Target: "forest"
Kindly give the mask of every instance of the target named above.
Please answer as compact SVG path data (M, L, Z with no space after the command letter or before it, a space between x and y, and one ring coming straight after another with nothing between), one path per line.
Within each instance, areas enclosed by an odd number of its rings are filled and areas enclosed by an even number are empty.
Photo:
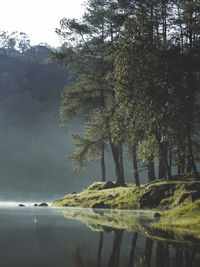
M124 168L124 157L128 157L132 162L135 185L140 186L140 169L147 171L149 182L158 179L170 180L173 175L181 175L185 173L192 173L195 178L199 180L198 166L200 159L200 93L200 1L193 0L87 0L85 6L85 12L80 20L64 18L60 21L60 27L55 31L62 39L62 46L52 53L51 57L64 67L70 70L68 81L62 93L62 102L60 114L64 124L68 125L70 121L78 117L85 117L84 131L82 135L74 133L71 134L77 150L69 156L77 170L82 169L88 161L100 160L102 181L106 180L106 166L105 153L110 153L113 159L116 176L116 185L125 185Z

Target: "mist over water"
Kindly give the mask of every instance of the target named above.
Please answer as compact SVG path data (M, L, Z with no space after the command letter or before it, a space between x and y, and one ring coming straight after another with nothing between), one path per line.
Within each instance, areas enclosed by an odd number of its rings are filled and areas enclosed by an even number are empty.
M4 208L8 209L9 208L13 208L17 207L21 204L22 204L21 202L13 201L0 201L0 208ZM22 203L26 206L24 207L30 207L28 208L33 207L35 206L33 205L37 203L34 202L24 202ZM47 202L48 205L51 205L51 202Z

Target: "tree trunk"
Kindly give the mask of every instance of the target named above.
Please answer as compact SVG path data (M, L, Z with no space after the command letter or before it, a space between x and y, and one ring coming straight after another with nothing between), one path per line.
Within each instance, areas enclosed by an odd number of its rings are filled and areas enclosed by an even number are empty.
M173 152L169 151L169 162L170 174L172 171L172 153Z
M170 180L171 178L171 174L167 158L167 153L166 144L162 143L158 137L159 136L155 136L157 137L157 139L159 146L159 150L162 162L163 162L163 164L166 174L167 180Z
M167 151L165 151L164 146L161 142L160 144L161 148L161 152L163 160L164 165L165 167L167 180L170 180L171 178L171 172L168 164L167 155Z
M159 162L158 175L158 179L162 179L162 178L166 177L166 171L164 165L162 156L160 150L159 151Z
M150 183L152 181L155 180L155 173L154 162L154 158L153 153L148 159L147 169L148 175L148 179Z
M153 14L153 4L152 0L150 2L150 34L149 38L152 45L153 45L153 40L154 29L153 25L154 27Z
M114 161L115 165L116 177L116 184L119 186L124 186L124 180L121 169L119 157L119 150L117 146L112 143L111 138L110 139L110 145Z
M178 18L180 30L180 34L181 44L181 51L183 51L183 42L184 44L183 38L184 34L183 36L183 28L181 16L180 5L181 4L177 3L178 14Z
M188 151L187 160L187 167L186 171L188 172L192 172L192 168L191 157L190 153Z
M177 175L180 176L181 172L181 166L182 165L178 164L177 169Z
M123 156L123 147L122 143L120 143L119 148L119 159L121 171L121 174L124 181L125 181L124 172Z
M106 178L106 174L105 163L105 158L104 145L102 148L101 163L102 178L102 182L105 182Z
M119 155L119 151L118 146L115 145L112 141L111 136L109 130L109 123L107 118L106 122L106 126L108 131L108 136L111 150L115 166L116 178L116 182L117 186L124 186L125 184L124 177L123 177L121 168L120 164Z
M136 146L134 143L133 148L133 167L134 175L136 186L140 186L139 175L138 169L137 158L136 150Z
M159 24L158 13L156 9L155 13L156 11L155 24L156 32L156 36L159 37Z
M180 175L185 172L185 146L182 145L182 149L181 147L182 151L179 153L178 154L178 175Z
M194 179L199 179L199 177L195 161L194 156L193 150L193 146L191 138L191 131L189 125L187 128L187 136L188 148L188 152L191 165L194 177L196 178Z
M162 12L161 10L162 14L162 30L163 40L166 45L167 35L167 24L166 20L167 16L167 9L166 11L167 7L166 4L166 0L162 0Z
M184 153L182 157L181 158L181 173L184 173L185 171L185 147L184 149Z

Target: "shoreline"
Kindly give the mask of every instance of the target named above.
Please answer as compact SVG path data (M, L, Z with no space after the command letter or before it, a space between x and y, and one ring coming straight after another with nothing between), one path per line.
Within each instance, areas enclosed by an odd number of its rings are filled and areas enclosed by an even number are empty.
M123 187L116 187L115 183L111 182L95 182L86 189L79 193L68 194L61 199L53 202L51 207L73 207L82 208L105 209L132 210L148 210L154 212L154 218L157 218L156 222L152 222L152 227L156 229L167 230L175 230L188 231L200 239L200 181L192 178L185 178L183 179L176 179L168 181L164 180L158 180L147 184L143 184L139 188L132 184L128 184Z

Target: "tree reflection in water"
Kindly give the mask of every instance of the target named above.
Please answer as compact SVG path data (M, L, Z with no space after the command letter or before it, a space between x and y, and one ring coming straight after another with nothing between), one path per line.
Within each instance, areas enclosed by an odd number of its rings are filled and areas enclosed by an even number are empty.
M99 242L98 249L98 260L97 261L98 265L96 266L101 267L101 261L102 255L103 241L103 232L100 232Z
M133 266L135 253L137 240L138 236L138 233L134 233L132 241L131 249L130 253L129 266L130 267L132 267Z
M169 266L169 250L168 245L162 242L156 242L156 267L161 267L159 266L165 267Z
M92 254L88 252L86 253L81 252L81 249L79 244L77 243L75 243L72 248L72 249L70 253L71 263L72 267L96 267L98 266L95 259L94 258Z
M111 255L109 259L109 261L107 266L110 267L118 267L119 265L119 259L121 246L122 242L123 230L118 230L118 229L114 231L114 233L113 246Z
M77 242L73 247L70 253L71 259L71 267L200 267L200 251L199 247L186 247L181 244L173 244L168 242L160 241L156 241L148 237L144 237L136 232L133 235L130 246L130 251L126 250L125 257L120 257L120 253L123 248L123 246L127 248L127 241L124 240L124 245L123 242L123 235L125 234L124 230L113 229L112 234L113 234L112 247L108 247L104 240L104 235L110 235L110 233L99 232L99 237L97 247L97 253L93 253L85 250L85 249L81 251L81 247ZM141 241L139 238L140 236L145 241L143 246L141 249ZM103 246L107 247L105 251L103 251ZM140 247L137 250L137 246ZM92 243L92 248L94 245Z

